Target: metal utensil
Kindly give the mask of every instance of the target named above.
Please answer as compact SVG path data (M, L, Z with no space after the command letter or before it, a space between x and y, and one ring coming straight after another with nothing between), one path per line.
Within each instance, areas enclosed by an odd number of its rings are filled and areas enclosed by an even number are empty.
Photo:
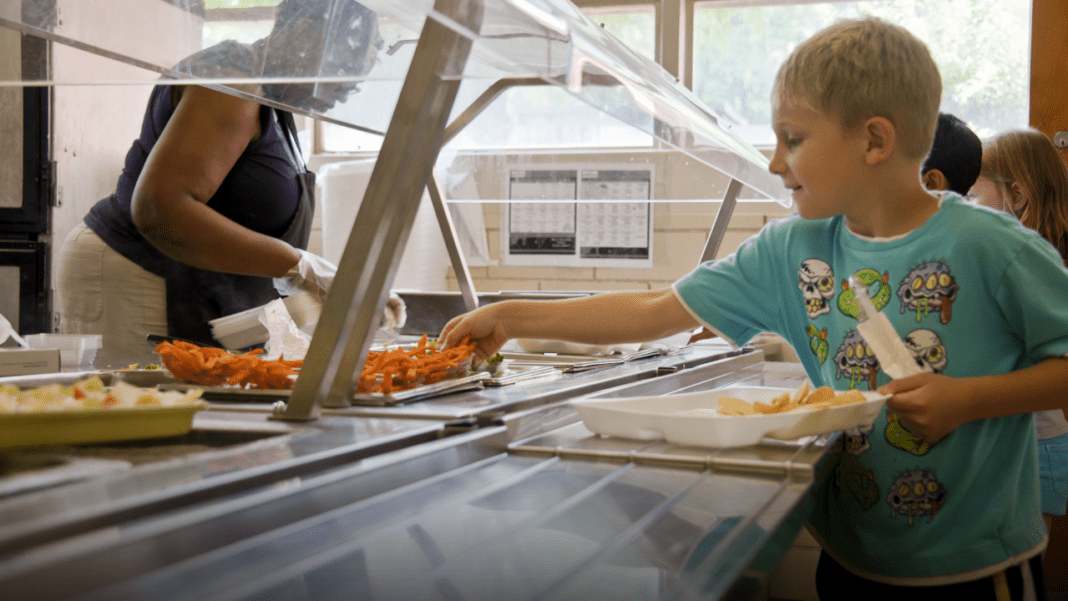
M356 393L350 403L354 405L387 406L403 404L462 391L479 389L483 387L483 381L491 377L487 372L477 372L469 375L387 394L375 393Z
M489 378L483 381L484 386L496 387L510 385L518 382L532 379L543 378L559 374L559 370L550 365L541 366L510 368L500 375Z
M615 355L600 359L575 364L565 369L564 373L574 373L596 369L603 367L622 364L627 362L660 355L666 354L666 350L659 348L649 348L647 349L638 351L622 355Z

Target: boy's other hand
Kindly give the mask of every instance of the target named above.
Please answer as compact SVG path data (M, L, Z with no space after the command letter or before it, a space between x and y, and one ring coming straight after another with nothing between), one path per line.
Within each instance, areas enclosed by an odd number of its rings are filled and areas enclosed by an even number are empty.
M450 348L461 344L466 337L475 345L474 353L476 361L486 361L496 353L509 339L504 327L496 313L494 305L489 305L454 318L448 322L439 335L439 340L444 344L444 348Z
M879 388L878 393L893 395L887 402L887 408L893 411L909 432L927 442L933 444L943 438L965 422L965 407L967 400L961 392L961 388L954 378L936 374L924 373L894 380Z

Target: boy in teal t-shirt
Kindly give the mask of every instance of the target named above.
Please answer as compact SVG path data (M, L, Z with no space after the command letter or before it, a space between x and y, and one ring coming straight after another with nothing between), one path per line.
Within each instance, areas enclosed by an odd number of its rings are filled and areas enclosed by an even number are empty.
M510 338L551 338L599 345L650 340L703 326L740 345L762 331L775 331L794 345L814 385L875 390L893 395L873 426L851 433L834 455L833 476L818 494L810 528L825 550L816 576L820 598L1005 598L1043 597L1040 554L1047 542L1041 516L1032 411L1068 408L1068 272L1051 245L1010 218L963 202L957 194L930 194L920 181L920 167L932 144L941 93L940 74L925 45L902 28L871 18L836 23L796 47L779 71L772 96L776 149L769 167L792 191L798 214L770 223L729 257L702 265L666 290L614 293L563 301L510 301L495 303L450 321L440 335L450 346L470 336L481 358L489 357ZM855 274L904 339L924 373L891 381L857 332L857 303L846 282Z

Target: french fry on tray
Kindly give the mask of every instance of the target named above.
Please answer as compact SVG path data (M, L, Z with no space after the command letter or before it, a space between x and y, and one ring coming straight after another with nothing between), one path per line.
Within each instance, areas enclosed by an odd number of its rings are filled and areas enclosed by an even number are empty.
M809 385L805 381L793 397L788 393L784 393L772 399L771 403L765 403L758 401L751 403L740 399L724 396L719 398L718 414L723 415L749 415L783 413L803 408L810 409L825 409L830 407L863 402L867 399L859 390L851 390L843 392L837 392L833 389L825 386L816 388L810 392Z

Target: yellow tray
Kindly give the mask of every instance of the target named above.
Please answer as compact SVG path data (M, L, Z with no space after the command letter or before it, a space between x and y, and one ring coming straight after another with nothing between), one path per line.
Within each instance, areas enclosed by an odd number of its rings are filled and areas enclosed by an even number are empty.
M170 407L152 406L117 409L110 408L28 413L0 413L0 449L34 446L104 442L183 435L191 431L194 412L206 408L204 401Z

